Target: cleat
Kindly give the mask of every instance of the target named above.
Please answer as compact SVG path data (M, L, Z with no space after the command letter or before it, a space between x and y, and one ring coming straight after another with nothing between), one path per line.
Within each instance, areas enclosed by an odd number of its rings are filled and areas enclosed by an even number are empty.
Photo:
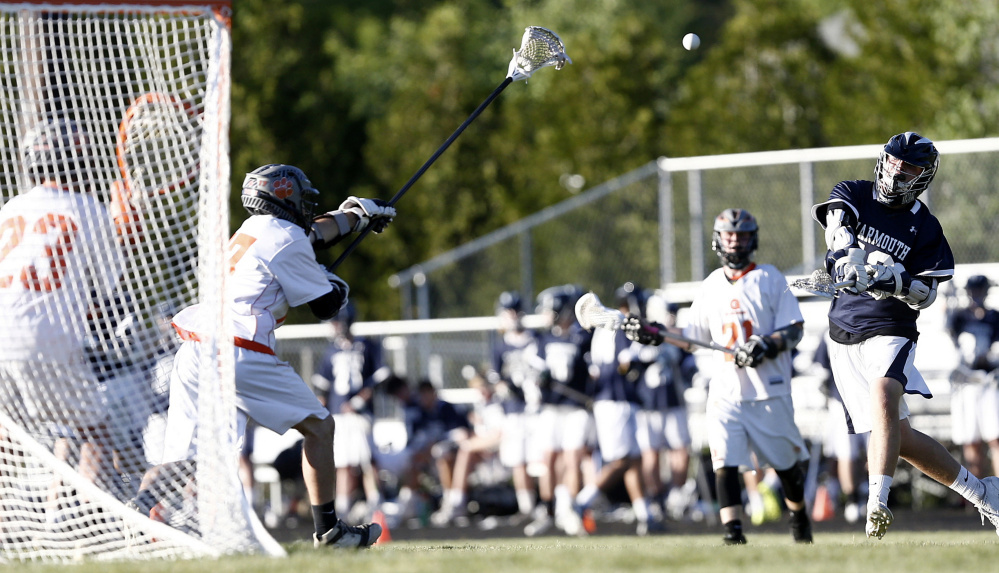
M583 527L587 534L595 534L597 530L597 526L592 509L586 509L583 513L582 519Z
M974 506L980 511L983 526L987 518L997 530L997 535L999 535L999 477L990 476L982 479L981 481L985 487L985 492L981 501Z
M878 507L874 509L868 509L866 530L867 538L873 537L879 539L883 538L888 528L893 523L893 516L890 510L884 505L879 503Z
M563 530L567 535L579 537L588 535L581 516L575 509L570 508L556 515L556 526Z
M723 538L725 545L744 545L748 543L747 539L741 531L737 533L731 532L727 533Z
M639 521L637 525L636 535L641 536L661 534L666 532L666 526L660 521L651 519L647 521Z
M804 509L800 511L791 511L789 523L793 538L796 543L804 543L808 544L813 543L813 538L811 524L807 514L807 510Z
M541 535L547 532L554 524L554 519L546 513L544 513L526 526L524 530L525 535L529 537L533 537Z
M376 542L382 533L382 527L376 523L371 523L358 526L350 526L339 520L336 526L322 535L314 534L314 548L320 548L326 546L341 548L367 548Z

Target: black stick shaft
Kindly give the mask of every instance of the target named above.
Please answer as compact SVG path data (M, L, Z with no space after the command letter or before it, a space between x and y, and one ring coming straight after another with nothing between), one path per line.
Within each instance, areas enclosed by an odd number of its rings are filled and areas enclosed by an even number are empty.
M405 184L389 201L389 205L394 205L425 172L449 147L467 127L471 123L488 107L497 96L513 81L512 77L507 77L472 113ZM354 239L334 262L328 267L330 271L334 271L354 250L357 246L369 233L373 226L369 225Z

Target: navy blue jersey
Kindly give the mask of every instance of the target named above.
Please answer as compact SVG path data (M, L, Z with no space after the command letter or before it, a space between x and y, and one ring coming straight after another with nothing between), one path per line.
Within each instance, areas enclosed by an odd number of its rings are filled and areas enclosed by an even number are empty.
M632 342L626 338L624 331L620 330L598 330L593 334L591 349L591 360L597 372L595 382L594 399L638 403L638 396L636 390L636 377L628 377L622 370L622 355L630 354ZM629 362L631 357L625 357Z
M877 201L874 183L870 181L841 181L833 188L828 201L813 207L813 216L822 226L826 226L826 210L833 205L851 211L857 222L853 226L859 247L863 248L872 263L887 256L893 261L902 264L909 275L945 281L953 277L954 258L939 221L930 213L928 207L918 199L907 209L892 209ZM841 290L829 309L830 336L838 342L846 344L857 343L876 335L904 336L914 341L918 338L916 323L919 312L894 296L878 301L868 293L856 294Z
M466 415L461 412L451 403L438 399L430 409L423 409L416 399L407 404L404 411L410 447L418 449L426 447L446 439L450 431L460 428L470 429L471 425Z
M592 379L588 371L588 356L592 335L577 323L573 323L562 336L555 335L550 331L541 335L536 346L536 355L540 362L537 369L545 371L551 379L550 384L542 385L542 402L548 404L580 405L577 401L551 390L551 386L562 384L589 396L593 395Z
M499 333L494 340L492 352L492 370L490 378L494 376L508 386L509 392L501 401L502 406L505 413L522 413L525 409L524 387L532 373L528 356L529 349L537 340L536 334L531 331Z
M320 393L325 396L327 409L334 414L340 413L344 405L357 395L361 390L375 386L374 374L382 367L381 346L378 342L361 337L352 339L338 338L328 348L313 379L313 384ZM359 412L367 414L371 412L370 399Z
M672 344L663 344L657 347L649 346L640 346L631 365L629 376L635 376L637 380L637 392L641 409L651 411L662 411L685 405L682 392L689 386L689 382L696 371L696 363L692 354L685 352Z
M999 314L996 310L977 307L970 307L949 311L947 318L947 328L956 345L961 348L957 341L963 333L971 334L975 342L968 356L962 355L962 359L965 364L973 369L991 371L996 365L988 361L988 353L993 343L999 341Z

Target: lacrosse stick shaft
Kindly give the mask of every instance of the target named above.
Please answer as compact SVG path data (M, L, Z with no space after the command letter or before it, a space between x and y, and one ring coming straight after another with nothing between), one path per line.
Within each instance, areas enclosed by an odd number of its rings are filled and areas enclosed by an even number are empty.
M589 410L592 410L594 400L592 397L569 386L563 383L552 381L550 388L554 393L564 396L576 402L580 405Z
M512 77L507 77L472 113L420 168L387 203L393 206L415 183L427 170L449 147L461 134L492 102L504 89L514 81ZM357 246L369 233L373 227L369 225L354 239L334 262L329 267L330 271L334 271L354 250Z
M712 341L703 341L686 337L682 335L671 332L666 329L660 329L659 334L664 338L710 349L715 350L734 355L735 350L721 345Z

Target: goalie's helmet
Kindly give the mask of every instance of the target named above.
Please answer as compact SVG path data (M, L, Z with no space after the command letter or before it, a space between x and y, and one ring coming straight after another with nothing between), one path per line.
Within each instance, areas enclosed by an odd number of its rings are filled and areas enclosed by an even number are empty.
M627 308L628 313L643 317L645 316L648 298L648 294L638 285L630 281L624 283L621 287L617 288L615 292L615 304L618 309Z
M295 223L305 229L309 229L317 204L318 193L302 170L293 166L281 164L267 164L247 174L243 182L241 199L244 207L251 215L267 214Z
M892 207L909 205L924 191L928 188L934 177L939 164L939 154L932 141L914 132L907 132L893 136L886 144L880 154L875 171L876 197L879 202Z
M714 223L711 247L717 253L723 265L733 269L740 270L748 266L752 259L752 254L758 249L758 225L756 219L747 210L731 208L723 211L717 216ZM751 233L750 239L746 245L738 245L728 249L723 243L721 234L723 232L746 232Z
M550 313L553 317L553 323L567 322L570 316L575 320L575 305L577 301L584 293L582 289L575 285L568 284L549 288L540 292L537 297L536 313L541 314Z
M38 124L26 133L23 141L22 150L25 170L32 182L37 184L49 179L67 187L72 187L84 178L89 167L93 165L94 150L90 147L90 138L80 125L73 121L62 119L53 119Z

